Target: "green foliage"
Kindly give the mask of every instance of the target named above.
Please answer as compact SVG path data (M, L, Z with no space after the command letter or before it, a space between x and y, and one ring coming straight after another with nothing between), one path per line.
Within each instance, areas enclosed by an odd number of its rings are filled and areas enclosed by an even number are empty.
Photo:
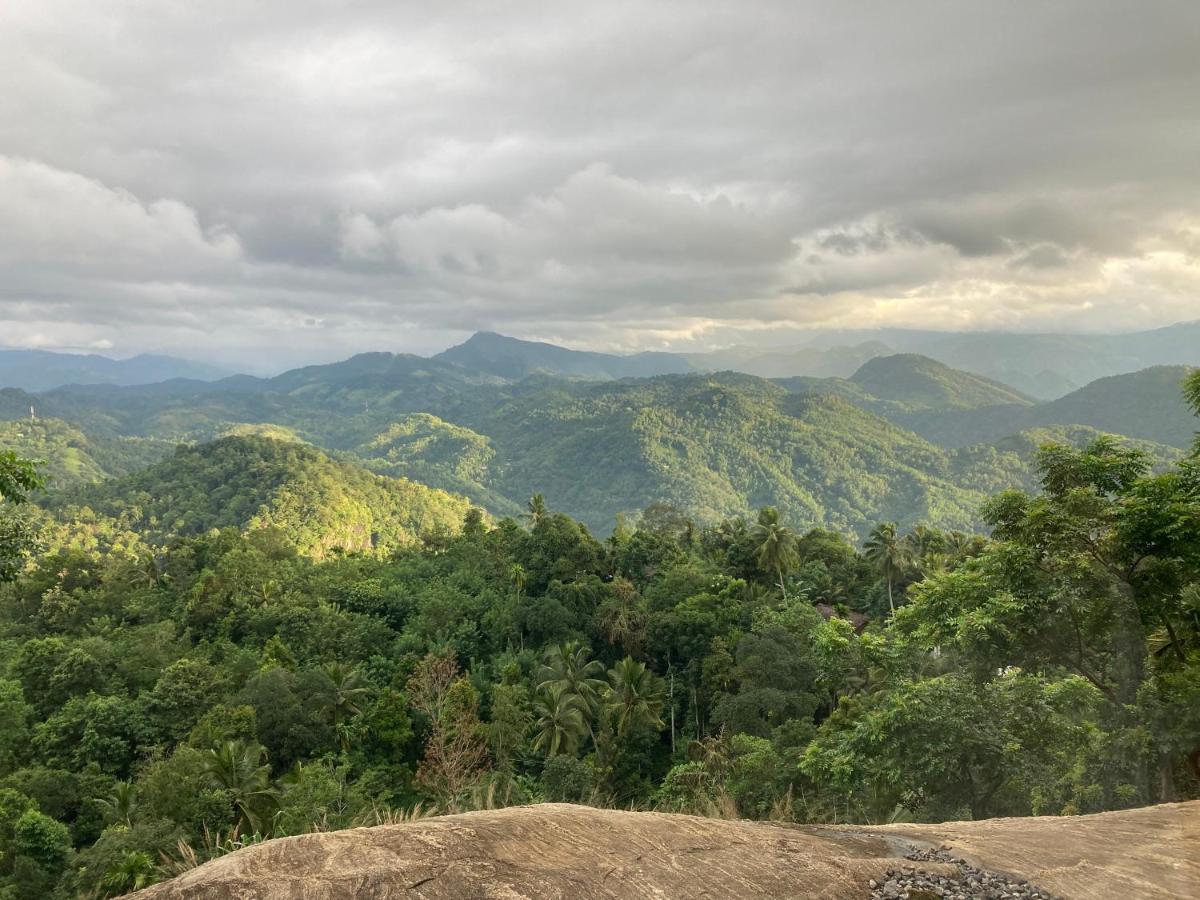
M873 397L902 404L908 409L943 409L976 408L1004 405L1032 406L1033 401L1029 397L999 382L971 373L954 369L930 358L912 354L899 354L874 358L864 363L850 380Z
M386 551L415 543L426 533L451 532L460 527L468 507L464 500L410 481L373 475L357 466L333 460L314 448L257 437L230 437L196 448L180 447L171 459L131 476L79 493L75 501L115 518L125 518L156 542L227 527L280 532L302 553L320 558L335 552Z
M1097 703L1096 691L1081 679L1053 683L1014 673L978 684L955 674L899 684L894 691L842 704L807 750L801 767L805 774L835 787L868 818L886 817L896 804L934 818L984 817L1001 814L1029 814L1033 796L1052 794L1088 739L1088 709Z
M593 766L587 761L565 754L551 755L547 760L541 775L541 782L545 799L549 802L567 802L580 803L590 799L596 788L596 775Z
M15 576L35 542L35 536L27 521L13 514L12 507L24 503L30 493L43 486L44 482L37 463L9 451L0 450L0 583L11 580Z
M70 833L67 826L34 809L28 809L16 820L12 830L12 849L15 854L27 857L49 874L61 871L71 851Z
M113 894L268 836L396 819L407 809L447 811L542 799L805 821L886 820L1093 811L1200 794L1200 458L1169 460L1109 437L1039 449L1037 484L997 493L979 514L992 537L862 514L894 502L870 484L872 467L906 471L914 510L933 496L918 471L951 471L948 455L838 401L790 397L755 379L694 377L602 385L529 384L493 409L462 409L463 415L548 422L542 465L566 449L596 463L596 478L574 480L579 497L670 482L742 485L727 496L736 516L708 523L692 509L655 501L602 542L545 494L518 480L523 518L489 519L461 500L388 480L302 443L242 435L179 450L168 462L51 502L30 517L41 544L0 588L0 894L14 898ZM511 479L522 465L497 438L475 466L451 426L385 413L405 423L379 451L408 466L446 450L444 462L479 479ZM796 498L746 520L745 498L771 493L788 472L832 471L843 464L863 503L836 487L838 516L867 538L861 550L842 530L797 527L832 515ZM368 359L333 387L311 373L289 376L287 395L368 404L398 363ZM380 433L373 405L343 439L355 448ZM12 493L32 491L32 469L20 464Z

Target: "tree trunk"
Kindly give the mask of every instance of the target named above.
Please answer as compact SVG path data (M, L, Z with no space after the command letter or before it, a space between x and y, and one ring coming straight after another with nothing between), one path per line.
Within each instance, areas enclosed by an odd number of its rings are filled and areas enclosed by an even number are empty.
M1113 666L1114 685L1117 702L1124 706L1133 705L1143 682L1146 658L1146 641L1138 607L1131 586L1122 583L1117 586L1115 625L1112 643L1114 653Z
M887 579L888 596L890 612L894 616L895 609L894 605L893 596L892 580L890 576Z
M1132 726L1130 708L1135 704L1144 679L1146 658L1146 638L1132 586L1124 582L1118 582L1115 587L1114 607L1115 621L1112 637L1112 671L1118 719L1126 726ZM1154 795L1152 765L1147 761L1135 765L1133 775L1144 802L1151 802Z
M1159 779L1160 783L1159 802L1164 803L1175 802L1178 798L1175 782L1173 761L1170 754L1165 753L1160 755L1159 762Z
M669 692L670 714L671 743L672 753L672 757L674 758L676 751L675 707L673 698L674 680L674 673L672 669L670 676L670 687Z

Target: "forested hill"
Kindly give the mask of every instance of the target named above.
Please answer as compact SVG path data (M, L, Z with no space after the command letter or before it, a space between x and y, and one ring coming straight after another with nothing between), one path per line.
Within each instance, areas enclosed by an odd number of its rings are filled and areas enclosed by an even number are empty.
M434 358L511 379L535 373L596 380L693 372L734 371L766 377L848 377L870 359L894 354L917 355L1007 385L1042 399L1054 399L1096 379L1160 365L1200 365L1200 320L1137 333L1116 335L914 331L900 329L798 332L791 346L737 346L715 351L642 353L625 356L572 350L561 346L481 332Z
M901 354L874 358L864 363L850 379L870 396L881 400L898 402L911 409L922 408L949 409L976 408L1009 404L1031 406L1034 402L1031 398L999 382L964 371L953 369L937 361L915 354Z
M99 482L111 477L132 473L161 459L173 450L173 443L152 438L120 437L105 437L86 433L79 428L60 419L41 418L0 420L0 446L27 458L44 461L43 473L51 490L56 491Z
M369 469L457 493L497 515L515 514L534 492L603 535L621 513L633 515L651 503L669 503L704 523L770 503L795 527L825 526L861 536L877 521L920 522L961 529L979 527L978 510L985 491L1033 484L1030 442L1009 439L1021 432L1048 427L1079 436L1096 429L1134 435L1159 463L1168 461L1190 443L1189 419L1175 383L1186 371L1165 369L1108 379L1052 404L1037 404L1000 384L912 355L872 359L851 379L789 379L782 385L730 372L587 381L537 374L515 381L443 360L391 354L363 354L339 363L297 369L269 379L238 377L215 383L171 382L153 386L64 388L36 395L0 389L0 417L27 420L30 406L77 429L73 447L47 448L56 477L84 481L131 470L121 457L151 458L176 442L201 442L254 431L297 439L357 458ZM1152 446L1165 435L1177 450Z
M688 372L694 368L684 357L674 354L643 353L627 356L572 350L551 344L520 340L490 332L479 332L466 341L435 356L435 360L454 363L468 369L493 374L504 378L518 380L533 374L545 374L592 380L601 380Z
M1031 428L1071 424L1085 425L1107 432L1181 448L1189 447L1195 431L1181 393L1181 385L1193 368L1182 366L1160 366L1133 373L1103 378L1054 401L1033 405L997 405L970 409L880 410L882 414L935 442L950 447L998 440L1019 430Z
M236 436L193 447L180 446L171 457L137 473L56 497L54 506L65 515L73 507L84 507L117 520L157 542L228 527L244 530L275 529L303 554L320 558L334 551L386 551L417 543L422 535L459 531L468 506L466 500L412 481L376 475L353 463L335 460L313 447L256 436Z
M940 445L952 448L1000 440L1022 430L1042 427L1076 425L1180 448L1189 447L1193 431L1180 388L1191 366L1161 366L1098 380L1054 401L1038 402L1007 386L973 374L949 368L926 357L908 354L872 359L849 379L799 377L774 380L792 393L836 394Z
M117 360L94 354L59 353L41 350L0 349L0 386L39 391L70 384L102 384L131 385L148 384L179 378L209 380L225 377L230 373L221 367L167 356L146 354L123 360Z

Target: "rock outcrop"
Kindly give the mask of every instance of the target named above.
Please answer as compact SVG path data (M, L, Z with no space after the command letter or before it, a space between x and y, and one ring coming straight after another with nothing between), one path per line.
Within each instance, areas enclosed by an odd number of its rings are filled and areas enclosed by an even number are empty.
M143 900L389 900L396 898L475 898L482 900L628 898L867 898L877 882L914 850L945 847L974 866L1028 880L1057 897L1162 900L1200 896L1200 801L1084 817L1007 819L934 825L854 826L794 826L549 804L426 819L412 823L276 839L218 859L131 896ZM939 863L908 863L937 871Z

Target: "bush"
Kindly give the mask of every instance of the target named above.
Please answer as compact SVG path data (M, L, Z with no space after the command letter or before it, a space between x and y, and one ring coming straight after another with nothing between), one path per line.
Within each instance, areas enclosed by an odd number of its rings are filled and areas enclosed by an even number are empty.
M541 780L544 796L548 802L583 802L591 797L595 788L595 770L591 763L571 756L559 754L548 759L543 770Z

